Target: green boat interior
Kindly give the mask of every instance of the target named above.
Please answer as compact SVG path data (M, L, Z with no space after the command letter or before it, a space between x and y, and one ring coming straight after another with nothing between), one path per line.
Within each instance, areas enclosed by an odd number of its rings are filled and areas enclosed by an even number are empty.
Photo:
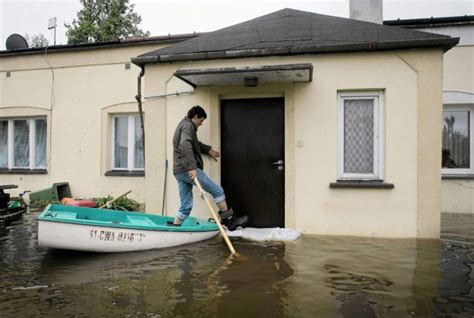
M50 204L46 207L43 212L39 215L38 220L65 223L124 228L180 232L218 231L217 225L212 221L191 217L185 220L181 227L174 227L167 225L167 221L173 221L173 217L163 216L138 212L112 211L112 210Z

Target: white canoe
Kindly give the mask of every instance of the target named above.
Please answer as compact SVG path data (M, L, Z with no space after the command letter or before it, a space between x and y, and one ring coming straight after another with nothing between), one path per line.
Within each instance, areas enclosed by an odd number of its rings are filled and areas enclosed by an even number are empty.
M173 217L168 217L136 212L126 212L61 205L49 205L38 217L38 241L40 246L49 248L97 252L123 252L163 248L197 242L211 238L219 233L217 225L213 222L201 219L190 217L179 227L167 225L167 221L172 221Z

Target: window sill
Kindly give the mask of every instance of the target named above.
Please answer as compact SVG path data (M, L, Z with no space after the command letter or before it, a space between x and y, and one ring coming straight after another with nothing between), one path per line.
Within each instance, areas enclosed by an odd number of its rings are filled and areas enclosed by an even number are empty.
M0 174L23 174L27 175L36 174L48 174L48 173L47 169L10 169L0 168Z
M143 171L128 171L114 170L110 170L112 171L107 171L105 174L105 176L111 176L130 177L143 177L145 176L145 172Z
M352 188L375 189L392 189L394 188L394 184L390 183L385 183L384 181L380 180L339 180L336 182L330 183L329 187L332 188Z
M474 174L445 174L443 175L442 176L442 180L474 180Z

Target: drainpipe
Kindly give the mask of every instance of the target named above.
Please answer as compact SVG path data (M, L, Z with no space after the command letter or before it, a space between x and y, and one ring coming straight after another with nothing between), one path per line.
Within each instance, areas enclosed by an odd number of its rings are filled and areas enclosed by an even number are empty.
M142 105L141 84L142 77L143 77L145 73L145 69L144 65L141 65L141 70L137 79L137 94L135 97L138 103L138 106L141 124L142 136L143 144L144 160L145 158L145 136L144 123Z

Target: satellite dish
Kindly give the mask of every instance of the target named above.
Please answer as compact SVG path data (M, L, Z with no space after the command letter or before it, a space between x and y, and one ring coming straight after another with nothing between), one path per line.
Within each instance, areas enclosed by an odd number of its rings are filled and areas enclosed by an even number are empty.
M12 34L7 38L6 42L6 46L7 50L26 49L28 48L28 44L24 37L18 34Z

